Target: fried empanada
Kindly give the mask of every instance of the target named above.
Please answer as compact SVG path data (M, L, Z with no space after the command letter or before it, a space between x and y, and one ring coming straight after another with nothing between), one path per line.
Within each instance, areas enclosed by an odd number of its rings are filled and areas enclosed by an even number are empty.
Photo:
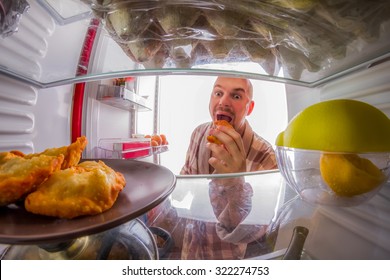
M227 121L225 120L216 120L213 125L216 127L217 126L224 126L232 128L234 127ZM207 137L207 141L211 143L214 143L220 145L223 143L217 138L213 135L208 135Z
M64 156L64 161L63 161L61 169L65 169L76 165L79 163L82 153L87 144L87 140L85 136L80 136L82 137L77 138L77 140L68 146L65 146L57 148L51 148L47 149L40 153L23 155L26 159L30 159L37 156L41 155L56 156L63 154ZM14 154L18 151L13 151Z
M39 155L31 159L25 159L21 154L10 152L2 152L0 155L0 206L4 206L15 202L19 200L36 189L39 184L40 184L54 172L60 169L64 159L63 155L52 156L44 155Z
M25 207L27 211L37 214L62 218L71 219L79 216L99 214L111 208L115 202L120 192L124 187L126 183L123 174L116 172L102 161L84 161L78 165L67 169L55 172L49 179L40 185L36 191L28 195L25 200Z

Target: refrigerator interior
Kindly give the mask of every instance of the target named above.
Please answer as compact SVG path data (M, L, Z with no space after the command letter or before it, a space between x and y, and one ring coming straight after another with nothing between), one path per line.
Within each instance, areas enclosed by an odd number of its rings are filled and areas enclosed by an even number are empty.
M138 111L134 114L127 110L102 103L96 100L96 90L91 90L88 95L88 114L89 118L85 124L88 139L90 139L91 147L98 147L87 151L86 157L99 157L99 140L114 138L122 139L131 138L133 134L143 135L160 134L166 135L168 142L168 151L159 155L159 163L169 168L174 174L179 174L184 162L192 131L198 124L211 121L208 104L215 77L211 76L165 76L157 77L137 77L137 94L141 96L147 96L148 109ZM283 84L264 81L253 81L255 109L248 119L251 124L262 137L270 143L274 143L277 135L287 124L287 110L285 89ZM132 119L135 119L134 124L130 124ZM157 82L158 84L157 92L155 88Z
M254 86L255 110L248 120L257 132L273 145L277 135L297 113L306 107L319 101L342 98L361 100L377 107L390 117L390 85L389 20L380 25L380 40L369 52L365 52L365 42L358 40L351 43L348 51L361 59L356 63L351 57L334 69L325 69L324 73L307 73L308 79L292 79L282 68L274 76L256 72L258 65L249 63L235 64L215 64L188 68L147 68L129 58L102 25L96 26L92 19L92 13L81 9L75 17L67 15L63 18L53 17L53 12L41 5L40 1L29 1L30 9L22 15L18 31L10 37L0 38L0 71L0 151L19 150L25 153L39 152L49 147L70 145L72 135L75 88L77 84L84 84L85 88L82 107L81 132L87 136L89 142L84 154L85 158L100 157L99 140L112 138L125 139L135 134L166 134L169 143L168 149L138 159L157 163L169 168L174 174L178 174L183 163L191 132L196 125L209 120L208 101L214 79L218 73L232 76L245 75L252 79ZM388 258L390 252L389 245L385 238L389 233L387 214L390 208L386 202L389 198L387 185L381 194L368 204L352 210L333 211L323 208L313 212L311 206L301 205L295 209L303 219L297 221L309 226L315 233L307 242L307 252L314 258ZM115 78L136 77L135 98L142 97L142 102L134 102L135 108L119 108L98 100L99 86L106 85L112 88ZM287 246L294 224L287 223L281 232L275 249L281 249ZM79 59L90 34L96 36L89 61ZM320 240L329 237L324 234L327 227L337 228L334 246L324 247ZM347 251L339 249L344 245L351 249L356 242L361 243L360 249ZM358 231L374 227L376 231ZM370 217L377 217L377 221L370 221Z

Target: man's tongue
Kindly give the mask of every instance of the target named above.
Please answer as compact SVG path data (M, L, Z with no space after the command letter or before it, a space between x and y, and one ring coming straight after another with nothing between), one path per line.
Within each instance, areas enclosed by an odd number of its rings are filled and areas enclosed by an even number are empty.
M217 116L217 120L225 120L230 123L230 121L233 119L230 117L225 115L219 114Z

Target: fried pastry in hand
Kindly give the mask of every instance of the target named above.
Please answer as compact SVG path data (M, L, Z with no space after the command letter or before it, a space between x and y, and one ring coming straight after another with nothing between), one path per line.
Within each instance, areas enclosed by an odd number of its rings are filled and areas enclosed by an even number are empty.
M52 156L44 155L39 155L31 159L25 159L20 153L6 152L2 152L0 155L0 206L4 206L16 202L21 199L26 195L34 191L37 187L40 184L54 172L60 169L64 159L63 155Z
M214 122L214 126L224 126L228 127L233 128L233 127L228 121L224 120L218 120ZM207 138L208 142L213 143L220 145L223 143L217 138L213 135L208 135Z
M126 183L123 174L116 172L102 161L84 161L78 165L64 170L57 171L46 181L40 185L36 191L28 195L25 200L25 207L27 211L37 214L62 218L71 219L79 216L99 214L111 208L115 202L120 192L124 187Z
M87 144L87 140L85 136L80 136L82 137L77 138L75 142L71 143L69 146L65 146L57 148L51 148L47 149L40 153L23 155L26 159L30 159L37 156L42 155L57 156L61 154L65 155L64 156L64 160L62 164L62 168L60 169L65 169L76 165L79 163L82 153Z

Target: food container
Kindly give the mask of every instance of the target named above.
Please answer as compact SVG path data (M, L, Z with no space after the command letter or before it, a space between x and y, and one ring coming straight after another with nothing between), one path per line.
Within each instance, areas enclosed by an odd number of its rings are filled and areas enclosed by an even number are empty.
M113 138L104 138L100 140L98 145L100 150L101 155L105 158L124 159L132 159L144 157L151 155L152 153L150 138L129 138L125 139Z
M335 206L352 206L360 204L368 200L374 196L388 180L390 172L390 153L361 153L361 154L326 152L311 150L297 149L279 146L276 149L276 155L280 171L287 182L299 195L302 199L311 203Z

